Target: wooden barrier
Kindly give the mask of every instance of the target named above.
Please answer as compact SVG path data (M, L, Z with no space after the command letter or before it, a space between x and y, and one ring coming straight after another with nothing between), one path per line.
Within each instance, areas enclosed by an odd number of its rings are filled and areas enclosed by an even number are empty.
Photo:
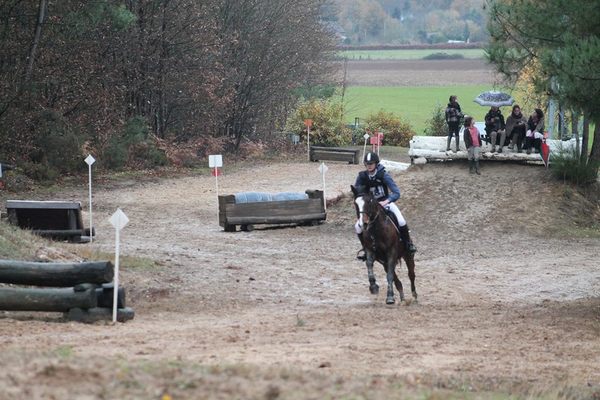
M7 260L0 260L0 282L12 284L33 285L51 287L67 287L85 283L101 284L113 281L114 268L111 262L107 261L103 262L63 263L53 263L31 262Z
M308 199L296 200L255 202L236 204L234 195L229 195L219 196L219 224L228 232L235 232L237 224L241 226L241 230L248 231L253 230L253 225L260 224L282 224L293 223L306 224L315 223L326 219L326 213L324 203L323 191L317 190L307 190L304 192L308 195Z
M447 141L447 137L433 136L415 136L411 139L408 154L413 162L418 158L423 158L427 160L442 160L467 159L468 156L461 132L460 139L460 145L458 153L452 150L446 152ZM516 148L512 150L505 146L502 153L491 153L491 145L482 140L482 146L480 155L480 159L502 161L517 161L543 163L540 153L535 153L527 154L525 150L520 153L518 153ZM573 139L567 141L547 139L546 142L550 148L550 162L552 162L552 153L572 149L576 146L576 141ZM451 148L455 149L455 143L453 138Z
M109 262L65 263L44 263L7 260L0 260L0 283L45 286L36 288L0 287L0 310L13 311L30 311L63 312L66 319L83 322L94 322L100 320L112 321L112 310L114 298L114 286L112 282L114 274L114 266ZM135 314L131 308L126 307L125 296L125 289L120 287L117 294L117 319L122 322L133 318Z
M89 241L90 232L89 229L84 229L81 214L81 203L69 201L41 201L19 200L8 200L6 204L8 218L9 222L24 229L30 229L34 234L55 239L68 240L72 242L85 242ZM96 232L91 232L92 235Z
M360 150L356 149L339 148L335 147L330 147L310 146L310 160L313 161L341 161L346 162L352 164L359 164L359 156Z

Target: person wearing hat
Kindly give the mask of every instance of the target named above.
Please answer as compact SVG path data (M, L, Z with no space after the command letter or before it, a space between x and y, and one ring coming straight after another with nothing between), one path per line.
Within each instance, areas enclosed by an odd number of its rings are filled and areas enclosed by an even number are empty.
M400 197L400 190L390 175L385 170L384 166L379 163L379 157L376 153L370 152L365 155L364 160L365 170L358 173L354 186L370 192L381 205L387 210L392 211L397 220L399 229L399 235L409 252L415 253L417 250L410 238L409 231L406 221L395 203ZM355 230L362 242L362 229L358 221L355 225ZM364 255L356 257L364 260Z

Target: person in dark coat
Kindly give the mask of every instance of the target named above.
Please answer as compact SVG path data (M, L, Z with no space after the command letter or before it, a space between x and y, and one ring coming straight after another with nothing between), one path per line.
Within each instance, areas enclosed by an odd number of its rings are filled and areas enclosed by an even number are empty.
M544 114L542 110L538 108L536 108L528 120L527 125L527 130L525 138L525 143L524 147L526 151L528 155L532 152L541 152L541 144L544 137L544 131L545 127L544 120Z
M498 107L492 106L488 112L485 117L485 129L488 136L491 142L492 147L491 151L493 154L496 150L496 144L498 143L499 145L498 153L501 153L506 140L505 122L504 117ZM499 143L497 142L498 136L500 140Z
M515 144L517 145L517 150L520 154L522 151L522 147L526 132L527 128L527 118L522 114L521 109L519 105L514 105L511 113L508 117L506 121L506 136L510 141L508 148L513 151Z
M456 138L456 152L460 151L459 150L459 141L460 123L463 116L460 105L457 101L457 96L453 95L449 97L449 102L445 111L445 119L448 126L448 130L447 147L446 151L450 151L451 141L453 136L457 137Z

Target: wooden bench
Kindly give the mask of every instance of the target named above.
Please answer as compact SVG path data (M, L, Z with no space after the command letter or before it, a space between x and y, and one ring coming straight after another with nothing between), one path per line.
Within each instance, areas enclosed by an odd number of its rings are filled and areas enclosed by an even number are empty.
M332 147L310 146L310 161L322 161L326 160L333 161L340 161L347 162L351 164L359 164L359 156L360 150L356 149L340 148L336 147Z
M20 200L8 200L6 204L8 221L12 224L24 229L30 229L34 234L55 239L68 240L72 242L85 242L89 241L90 233L89 229L84 229L82 219L80 202L66 201L42 201Z
M219 224L223 227L226 232L235 232L238 224L243 231L249 231L253 230L253 225L262 224L287 224L291 223L302 224L314 224L326 219L326 213L324 203L323 191L319 190L305 190L307 198L300 200L266 201L260 201L241 203L236 203L236 195L225 195L219 196Z

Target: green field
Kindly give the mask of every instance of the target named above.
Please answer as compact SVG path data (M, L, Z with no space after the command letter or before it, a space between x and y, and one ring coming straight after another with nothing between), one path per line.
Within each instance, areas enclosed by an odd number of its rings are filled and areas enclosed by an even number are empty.
M484 49L479 49L416 49L412 50L349 50L340 52L340 57L349 59L350 60L408 60L423 59L424 57L434 53L461 54L466 58L473 59L484 57Z
M458 100L464 113L475 117L477 121L481 121L489 108L478 105L472 101L480 93L490 89L490 85L467 85L463 86L431 87L350 87L346 89L344 104L346 119L349 124L354 123L355 117L359 117L361 121L369 115L382 109L386 111L395 113L411 124L417 134L422 134L426 126L426 121L431 118L432 113L437 104L446 106L449 96L454 94L458 96ZM504 107L502 112L507 116L510 108Z

